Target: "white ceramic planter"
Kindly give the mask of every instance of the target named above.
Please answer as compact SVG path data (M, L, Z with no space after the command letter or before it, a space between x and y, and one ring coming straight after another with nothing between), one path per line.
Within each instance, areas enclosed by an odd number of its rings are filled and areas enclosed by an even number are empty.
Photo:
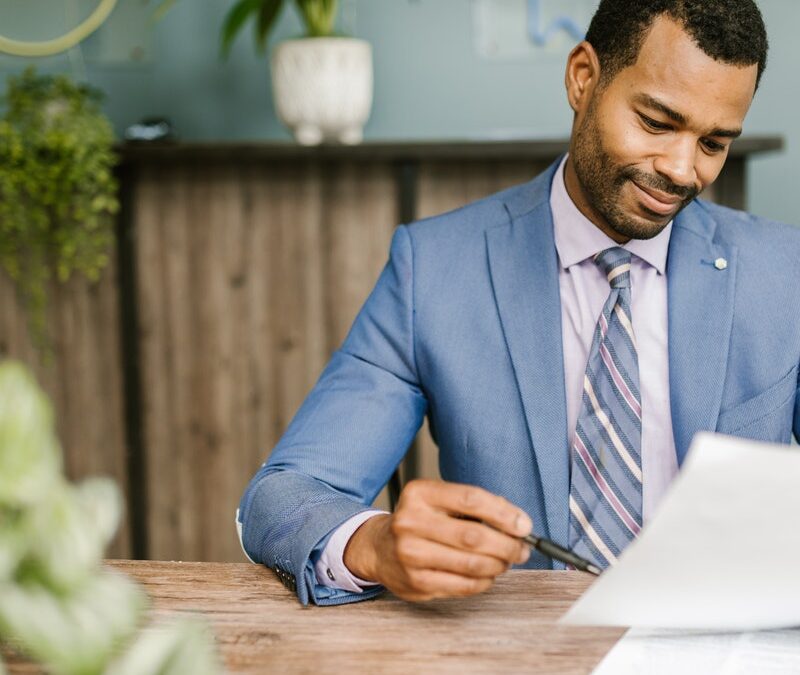
M292 131L299 144L315 145L327 140L355 145L363 139L363 127L369 117L373 95L373 75L371 46L367 41L351 38L307 38L281 42L272 52L271 67L274 100L279 117Z

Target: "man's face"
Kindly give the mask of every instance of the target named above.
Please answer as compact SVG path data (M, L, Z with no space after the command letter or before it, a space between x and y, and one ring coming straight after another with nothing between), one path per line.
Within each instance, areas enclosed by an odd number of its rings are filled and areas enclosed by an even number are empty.
M576 114L566 175L568 191L582 212L617 242L651 238L659 234L675 215L716 179L723 166L732 140L738 136L755 91L757 65L742 67L721 63L706 55L676 22L663 17L656 19L643 44L636 63L620 71L608 83L587 80L585 88L568 92ZM592 68L571 70L580 46L571 54L567 80L569 90L571 72L579 78ZM596 61L592 51L585 58Z

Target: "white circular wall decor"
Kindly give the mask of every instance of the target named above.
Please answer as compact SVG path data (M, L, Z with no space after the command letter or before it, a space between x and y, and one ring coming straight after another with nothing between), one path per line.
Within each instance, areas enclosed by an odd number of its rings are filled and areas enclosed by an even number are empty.
M17 56L32 57L48 56L68 50L87 37L104 23L116 5L117 0L101 0L94 11L79 25L62 36L44 41L23 41L13 39L0 35L0 52Z

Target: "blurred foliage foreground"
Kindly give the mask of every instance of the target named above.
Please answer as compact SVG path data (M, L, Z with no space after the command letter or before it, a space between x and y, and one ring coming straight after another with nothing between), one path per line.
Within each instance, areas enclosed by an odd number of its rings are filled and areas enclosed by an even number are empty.
M0 362L0 642L44 664L49 672L68 675L206 675L220 671L211 633L200 619L191 619L139 629L148 605L145 593L124 575L101 566L101 557L120 520L122 500L114 483L106 479L90 479L77 486L67 482L62 473L60 446L55 435L51 405L28 371L16 361ZM0 673L6 672L0 661Z

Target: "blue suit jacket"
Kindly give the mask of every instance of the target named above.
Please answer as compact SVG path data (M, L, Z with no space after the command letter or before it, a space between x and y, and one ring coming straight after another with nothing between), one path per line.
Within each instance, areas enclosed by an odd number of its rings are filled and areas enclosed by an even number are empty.
M549 200L554 165L538 178L447 214L398 228L392 242L390 259L340 350L336 352L267 462L254 477L243 495L238 516L243 528L243 545L250 558L274 568L304 603L333 604L371 597L377 590L358 595L317 586L311 560L337 526L370 504L395 470L427 413L438 448L441 476L446 480L478 485L505 497L530 513L537 531L564 545L568 532L569 456L563 366L557 259ZM679 464L696 432L706 430L783 443L800 434L800 398L797 391L800 350L800 230L697 200L675 219L667 260L670 384L673 426ZM560 567L537 553L525 565L532 568ZM713 264L720 257L728 262L722 271Z

